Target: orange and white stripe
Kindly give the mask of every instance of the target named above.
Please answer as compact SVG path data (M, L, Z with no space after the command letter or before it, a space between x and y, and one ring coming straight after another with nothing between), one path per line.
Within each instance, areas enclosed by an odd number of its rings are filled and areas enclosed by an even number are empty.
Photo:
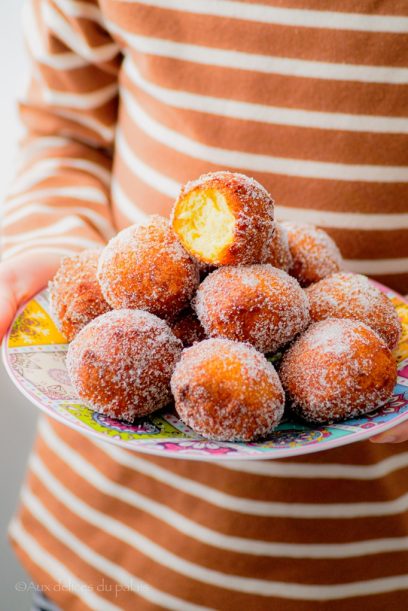
M399 3L370 6L361 0L327 6L317 0L286 1L176 0L26 0L24 11L25 36L33 62L33 78L20 110L26 129L17 175L4 206L3 257L38 251L66 254L103 243L124 226L142 221L150 213L168 213L182 183L202 173L222 168L246 172L264 183L277 201L276 214L280 220L299 220L325 227L338 242L349 268L366 273L408 292L408 123L406 113L408 90L408 57L404 43L408 29L408 11ZM405 610L408 585L408 455L403 447L362 443L295 461L195 463L139 455L90 440L56 423L42 422L19 512L9 531L18 556L39 585L70 584L48 593L62 609L164 609L184 610L280 608L284 611L311 611L325 604L333 611L356 608Z

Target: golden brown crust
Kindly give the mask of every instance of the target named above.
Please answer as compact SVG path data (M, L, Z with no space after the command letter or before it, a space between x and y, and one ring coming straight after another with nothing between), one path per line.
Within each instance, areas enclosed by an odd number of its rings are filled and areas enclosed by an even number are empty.
M182 341L183 345L185 348L189 347L195 343L202 341L207 338L207 334L202 326L195 313L190 307L179 314L173 322L172 320L169 324L175 336Z
M302 287L306 287L313 283L317 282L330 274L340 271L342 267L342 258L339 250L337 246L330 236L323 230L311 225L304 225L284 222L282 225L287 231L289 246L292 257L292 264L289 273L296 278Z
M275 370L265 357L249 345L222 339L210 339L199 343L184 351L172 377L171 386L175 401L176 409L182 420L197 432L211 439L230 441L251 441L269 434L277 425L282 417L284 405L284 392Z
M365 414L373 410L390 398L396 381L397 371L395 359L383 340L369 327L363 323L344 319L328 319L313 324L291 347L284 356L280 369L280 378L289 400L292 411L308 422L315 423L329 423Z
M51 306L59 322L60 329L70 342L84 326L97 317L111 309L102 294L96 275L98 262L101 250L87 250L77 255L63 259L57 272L49 286Z
M277 268L287 272L290 270L293 265L293 259L290 251L288 237L286 228L281 223L275 222L275 228L274 233L270 242L268 256L266 262Z
M72 382L81 399L93 409L108 416L130 421L164 407L171 400L170 379L175 365L181 354L182 345L164 321L149 313L141 310L114 310L94 320L78 334L69 347L67 358L67 367Z
M313 321L323 320L330 317L337 318L344 318L356 320L366 323L384 339L390 349L394 349L398 344L402 329L398 315L390 299L383 293L365 276L348 272L341 272L331 275L308 288L307 293L309 298L311 317Z
M189 182L182 187L180 194L174 205L172 213L172 226L186 250L193 256L202 263L216 266L258 263L265 262L268 255L268 248L274 229L273 219L274 215L274 203L269 193L257 181L242 174L223 171L203 175L196 180ZM182 235L181 228L180 211L187 197L199 193L210 191L218 191L224 196L235 221L232 241L226 245L222 252L215 258L207 259L191 248Z
M281 270L267 264L237 267L229 266L220 268L211 274L201 283L193 303L199 319L208 335L212 337L223 337L233 340L252 343L259 351L267 353L274 352L293 339L296 334L304 330L309 322L308 298L296 280Z
M171 228L167 219L156 215L148 218L145 224L132 226L120 232L109 243L101 254L98 271L98 277L104 296L114 309L127 308L143 309L163 318L170 319L187 307L199 283L199 271L197 265L182 247Z

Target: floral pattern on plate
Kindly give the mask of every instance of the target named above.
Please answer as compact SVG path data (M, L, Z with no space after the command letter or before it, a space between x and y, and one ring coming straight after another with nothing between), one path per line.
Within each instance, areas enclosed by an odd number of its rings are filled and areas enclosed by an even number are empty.
M266 439L251 443L231 443L208 440L195 433L180 420L171 406L132 423L116 420L95 412L80 402L70 382L65 364L67 346L65 337L60 333L49 306L48 291L43 291L21 309L14 321L3 345L3 356L6 368L15 384L28 399L48 415L83 433L130 449L160 455L194 459L217 460L266 459L288 457L327 449L360 440L391 427L408 418L408 305L403 298L385 287L381 287L393 301L403 325L403 334L395 353L398 363L398 381L391 400L373 412L361 418L349 420L330 426L313 427L297 422L285 421Z

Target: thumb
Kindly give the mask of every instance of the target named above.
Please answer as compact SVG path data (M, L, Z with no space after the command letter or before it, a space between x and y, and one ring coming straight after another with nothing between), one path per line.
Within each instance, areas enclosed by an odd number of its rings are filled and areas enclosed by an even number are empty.
M0 280L0 342L7 330L11 324L17 309L18 305L13 291L8 283L4 281Z
M55 274L59 266L61 259L61 255L54 253L28 253L6 261L0 264L0 342L11 323L19 306L42 289L46 287L48 282Z

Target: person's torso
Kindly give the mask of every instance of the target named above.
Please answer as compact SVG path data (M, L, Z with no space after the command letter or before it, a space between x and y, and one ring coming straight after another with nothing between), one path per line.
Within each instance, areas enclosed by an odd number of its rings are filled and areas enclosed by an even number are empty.
M143 212L168 214L181 184L205 172L225 168L254 176L271 191L277 205L276 218L322 225L339 244L349 269L375 276L402 291L408 290L408 207L407 200L408 122L405 117L408 87L407 46L389 3L371 3L363 8L355 2L346 14L344 7L331 2L331 13L310 2L300 7L279 2L181 2L177 1L121 2L114 0L100 0L108 31L120 44L125 56L120 73L121 97L114 169L113 202L116 222L119 228L138 220Z
M222 168L244 172L260 180L276 198L278 219L310 222L325 227L339 243L348 265L408 291L407 156L407 124L403 117L407 99L407 53L396 15L408 12L401 3L357 1L329 5L318 0L255 3L223 0L153 0L142 2L99 0L107 30L119 41L125 57L120 72L121 94L112 186L113 212L119 229L150 213L168 214L180 184L205 172ZM283 611L349 610L364 606L371 611L405 610L408 567L407 540L407 489L408 455L403 446L376 445L365 442L292 460L214 464L142 455L90 440L59 423L43 421L19 512L10 532L27 569L39 583L51 584L66 578L74 587L56 594L63 608L150 609L279 609Z

